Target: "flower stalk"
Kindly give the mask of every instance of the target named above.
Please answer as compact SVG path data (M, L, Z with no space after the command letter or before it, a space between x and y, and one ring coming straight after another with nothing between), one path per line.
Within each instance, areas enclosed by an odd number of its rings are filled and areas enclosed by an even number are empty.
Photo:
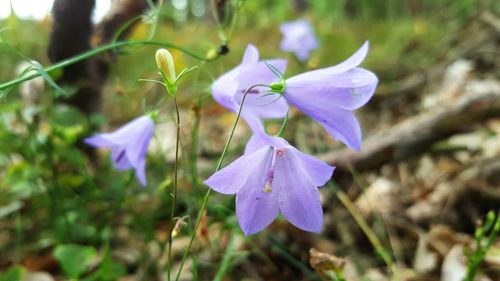
M233 123L231 131L229 137L228 137L216 167L215 172L219 171L221 167L228 150L229 146L231 142L237 125L241 116L242 111L245 100L248 94L254 89L258 87L269 87L269 85L256 84L246 89L244 93L238 110L237 115ZM205 210L211 193L211 189L209 188L206 193L203 199L195 224L194 228L187 247L184 252L179 269L176 276L175 281L178 281L182 272L185 262L192 246L192 244L196 236L197 231L200 225L203 214Z

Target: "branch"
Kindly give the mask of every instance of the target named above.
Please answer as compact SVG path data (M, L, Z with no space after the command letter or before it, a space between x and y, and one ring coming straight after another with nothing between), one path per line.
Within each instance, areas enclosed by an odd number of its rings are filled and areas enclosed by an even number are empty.
M486 81L486 87L471 87L456 101L420 114L403 122L364 141L362 152L356 152L349 149L343 149L319 155L319 158L331 164L335 165L338 169L346 171L351 167L359 171L375 169L389 162L398 162L423 152L436 142L447 138L452 135L462 131L481 121L494 117L500 116L500 83L493 81Z

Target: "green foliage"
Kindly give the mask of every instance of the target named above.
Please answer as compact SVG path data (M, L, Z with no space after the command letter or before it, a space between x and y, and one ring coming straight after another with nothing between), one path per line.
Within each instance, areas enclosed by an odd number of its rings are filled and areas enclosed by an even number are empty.
M48 22L36 22L12 18L0 22L0 27L9 26L2 34L17 52L36 62L31 65L50 85L40 93L42 100L38 105L26 105L20 100L20 87L9 87L0 91L0 210L0 218L10 234L16 238L16 243L0 243L0 252L7 257L22 255L33 249L55 247L54 254L68 277L77 278L82 276L96 258L96 249L104 253L99 266L84 280L114 280L126 274L125 266L113 260L106 231L115 235L116 229L126 229L131 237L136 237L145 244L157 239L158 225L165 225L167 208L171 206L172 164L166 163L163 155L149 155L148 174L151 189L138 189L132 174L114 170L107 159L109 152L99 155L103 163L95 171L86 154L76 146L82 138L91 134L95 128L105 125L112 128L161 102L156 89L149 83L138 83L138 77L158 78L153 55L157 46L121 46L116 63L112 65L111 76L105 89L103 114L86 116L74 107L59 104L50 88L55 88L70 95L76 89L57 86L54 81L63 71L57 67L47 70L49 64L46 49L49 27ZM166 0L162 9L153 9L130 35L133 40L151 39L166 40L176 45L185 47L209 58L221 43L228 41L230 53L213 64L202 63L178 51L172 51L178 69L187 69L180 77L192 70L190 66L200 64L196 71L183 77L179 98L180 107L191 107L196 99L198 107L204 102L213 79L238 63L247 43L257 44L264 57L287 57L276 48L281 38L278 26L283 21L306 16L314 25L322 47L314 53L309 66L291 60L286 77L305 70L334 64L346 58L368 38L373 46L364 65L385 77L400 77L412 69L426 67L435 63L435 57L446 53L441 44L457 29L457 22L467 21L478 9L472 0L421 1L419 7L412 7L411 1L386 0L380 1L310 0L308 9L298 10L288 1L247 0L239 13L225 17L223 28L218 27L207 17L191 15L192 7L206 1L190 0L185 11L180 11ZM206 168L198 173L194 168L189 182L181 170L179 205L175 212L194 218L206 189L199 184L207 172ZM237 225L232 198L213 196L207 207L211 221L222 222L221 231L233 231ZM0 85L21 75L14 69L25 59L14 54L4 42L0 47ZM238 255L252 255L236 250L237 235L232 233L222 263L213 266L220 281L238 262ZM471 257L469 268L472 275L489 248L479 241L476 253ZM0 274L0 280L21 280L25 270L19 266ZM489 231L491 238L495 228L484 225L481 242ZM376 248L385 261L391 258L390 253L382 248ZM197 259L191 271L199 275ZM243 1L228 1L233 8ZM232 27L230 22L237 16L238 22ZM185 137L181 146L190 145ZM191 230L194 223L192 218L188 222ZM172 108L166 105L166 112L173 112ZM419 47L408 53L410 46ZM182 166L189 159L181 159ZM190 36L195 33L203 36Z
M0 281L22 281L25 273L25 269L20 266L13 266L6 271L4 272L0 272Z
M468 258L467 274L464 281L473 281L477 271L478 267L485 257L491 247L500 234L500 211L496 215L494 211L490 211L487 215L484 223L476 229L475 236L476 243L474 253Z
M54 253L55 258L59 261L66 276L73 278L77 278L81 276L88 269L89 265L93 262L96 257L97 252L94 248L86 246L75 245L73 244L69 244L67 245L59 245L55 248Z

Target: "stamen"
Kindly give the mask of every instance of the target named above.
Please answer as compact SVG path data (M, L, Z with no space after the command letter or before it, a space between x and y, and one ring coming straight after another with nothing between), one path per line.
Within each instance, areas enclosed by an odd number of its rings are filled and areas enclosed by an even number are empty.
M270 181L267 181L264 189L263 190L264 192L268 192L268 193L272 192L272 187Z
M263 190L265 192L272 192L272 184L274 177L274 172L276 156L276 152L275 154L273 150L273 155L272 157L270 170L267 173L266 177L266 181L265 186ZM274 150L275 150L274 146L273 149Z

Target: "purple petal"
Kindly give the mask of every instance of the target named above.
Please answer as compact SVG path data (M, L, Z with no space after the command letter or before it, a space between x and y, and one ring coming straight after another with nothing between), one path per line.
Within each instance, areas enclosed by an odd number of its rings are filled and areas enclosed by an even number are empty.
M142 186L147 186L147 182L145 172L145 159L144 157L140 159L139 162L135 168L135 171L136 177Z
M127 145L127 155L130 161L135 168L141 159L145 158L148 146L154 131L154 125L153 121L149 117L148 122L145 122L141 128L136 128L139 129L133 133L135 138L131 138L129 143Z
M293 152L289 151L285 151L284 155L277 157L275 169L274 180L272 186L273 190L271 193L277 192L279 197L279 207L281 212L288 221L297 227L304 230L314 232L320 232L322 227L323 219L323 214L318 187L310 180L310 176L301 168L301 164L298 159L293 157Z
M281 96L277 94L271 94L264 92L259 93L251 93L247 94L244 102L243 111L256 115L263 119L282 118L287 114L288 110L288 105L285 99ZM243 97L243 93L239 93L234 97L240 104Z
M101 136L103 134L95 134L94 136L90 137L84 139L84 143L85 143L94 147L109 147L113 145L115 145L109 141Z
M300 61L304 61L308 59L311 51L318 47L318 43L311 26L306 20L299 20L294 22L285 23L280 26L280 29L284 36L283 40L280 43L280 49L287 52L294 52L297 57Z
M301 102L298 102L292 99L287 100L294 105L300 110L321 124L331 136L347 145L351 148L359 151L361 146L361 128L355 116L352 111L332 107L327 103L320 103L313 100L305 100Z
M246 145L245 149L244 154L250 154L265 146L270 145L269 141L267 139L271 137L264 133L254 133L249 140Z
M212 93L212 97L214 98L216 102L223 106L227 109L234 112L237 111L238 107L234 100L234 95L237 91L238 84L236 80L239 73L241 67L237 65L237 67L224 74L217 79L212 85L211 89Z
M234 194L245 188L251 188L258 181L262 178L264 178L269 168L272 151L272 147L268 146L260 149L250 154L244 155L237 159L227 166L214 174L204 182L208 186L219 193L228 194Z
M255 174L250 184L239 190L236 196L236 212L239 224L245 235L250 235L258 232L267 227L275 219L279 212L279 208L277 194L276 192L264 192L266 181L265 174ZM270 161L272 157L268 157Z
M282 138L278 137L274 137L269 135L265 133L254 133L247 143L244 154L247 154L252 153L257 150L265 146L269 145L275 147L283 147L290 146L288 142Z
M317 75L320 75L326 71L332 75L337 73L341 73L351 69L355 68L360 65L366 56L369 48L369 43L367 40L360 48L359 50L355 52L352 56L342 62L341 63L331 67L316 70L307 72L303 74L298 75L287 80L287 82L294 79L300 76L300 80L314 80Z
M266 63L273 66L279 70L279 72L284 74L287 65L287 61L282 59L273 59L271 60L263 61L243 67L237 77L239 91L242 93L248 88L257 84L265 84L269 85L280 80L271 70L266 64ZM268 90L264 87L257 87L255 88L261 91Z
M289 154L290 159L294 164L301 168L304 174L308 176L313 185L317 187L321 187L322 186L331 179L335 167L331 166L324 162L316 158L302 152L298 150L291 146L289 150Z
M244 54L241 64L242 65L257 63L259 59L259 52L257 48L253 45L249 43Z
M241 114L241 118L243 118L252 131L252 132L257 133L264 133L265 129L261 119L256 115L244 110Z
M113 162L116 169L119 170L125 170L129 169L133 167L129 160L124 146L116 146L112 148L111 154L111 158Z
M332 73L332 69L327 68L320 70L316 70L314 77L307 73L290 78L286 82L286 90L284 96L286 99L291 100L295 103L308 103L312 102L329 105L331 107L352 110L359 108L368 102L374 94L378 81L377 77L371 72L361 68L355 68L339 73Z
M98 134L100 139L96 139L90 138L86 140L86 143L93 145L92 143L96 144L100 144L107 143L106 147L107 146L114 145L123 145L129 143L131 138L135 138L137 136L137 132L141 132L144 127L152 123L151 117L146 116L142 116L133 120L111 133L106 133Z

